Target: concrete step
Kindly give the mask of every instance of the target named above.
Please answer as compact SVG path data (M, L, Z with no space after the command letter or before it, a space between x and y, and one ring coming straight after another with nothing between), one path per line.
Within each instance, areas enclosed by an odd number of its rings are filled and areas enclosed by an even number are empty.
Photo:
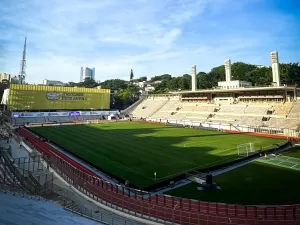
M81 213L81 212L80 208L76 205L77 204L72 201L70 201L66 203L64 207L69 210L73 212Z

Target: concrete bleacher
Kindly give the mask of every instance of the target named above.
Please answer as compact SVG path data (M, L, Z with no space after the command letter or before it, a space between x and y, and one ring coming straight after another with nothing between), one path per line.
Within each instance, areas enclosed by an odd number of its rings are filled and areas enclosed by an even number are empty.
M154 114L163 106L168 102L168 99L166 97L162 97L160 98L147 98L142 101L142 102L129 112L133 117L145 118L150 117Z
M245 108L246 110L246 105L240 104L242 105L236 104L234 105L222 105L219 110L218 113L224 113L228 114L226 113L240 114L244 114Z
M287 117L290 118L299 118L300 116L300 102L294 102L293 106L290 111Z
M289 114L292 109L294 105L294 102L287 102L283 103L278 103L272 104L272 108L274 109L274 115L283 116L285 116Z
M270 109L270 106L268 105L258 104L250 105L249 103L245 109L244 114L250 114L261 115L265 115L268 109Z

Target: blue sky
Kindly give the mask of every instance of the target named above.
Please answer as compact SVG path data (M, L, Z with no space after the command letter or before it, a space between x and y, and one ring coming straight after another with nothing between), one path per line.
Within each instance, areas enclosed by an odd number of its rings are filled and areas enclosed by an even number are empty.
M190 72L191 65L197 65L197 71L203 71L207 72L213 67L223 64L226 58L230 58L232 62L241 61L261 65L270 65L270 52L275 50L279 52L280 62L298 62L300 57L300 1L283 0L110 0L1 0L0 15L0 71L18 75L23 44L26 33L28 37L27 62L27 81L31 83L41 83L43 79L67 81L79 81L80 66L96 67L96 80L103 80L116 78L129 79L130 69L132 68L136 77L145 76L149 77L166 73L178 76Z

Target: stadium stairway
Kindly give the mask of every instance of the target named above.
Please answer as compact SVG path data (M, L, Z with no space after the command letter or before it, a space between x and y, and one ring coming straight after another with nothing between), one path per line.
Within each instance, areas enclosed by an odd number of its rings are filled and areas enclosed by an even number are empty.
M128 107L126 109L122 110L122 113L127 114L128 114L134 110L143 100L144 102L145 97L143 96L141 96L139 100Z

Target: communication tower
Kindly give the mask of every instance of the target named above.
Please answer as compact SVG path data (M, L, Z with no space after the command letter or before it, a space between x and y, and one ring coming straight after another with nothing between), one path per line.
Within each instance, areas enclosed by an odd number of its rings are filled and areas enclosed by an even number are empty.
M25 39L23 51L22 57L20 65L20 69L19 76L18 74L20 84L24 84L26 76L26 53L27 41L27 37L25 37Z

